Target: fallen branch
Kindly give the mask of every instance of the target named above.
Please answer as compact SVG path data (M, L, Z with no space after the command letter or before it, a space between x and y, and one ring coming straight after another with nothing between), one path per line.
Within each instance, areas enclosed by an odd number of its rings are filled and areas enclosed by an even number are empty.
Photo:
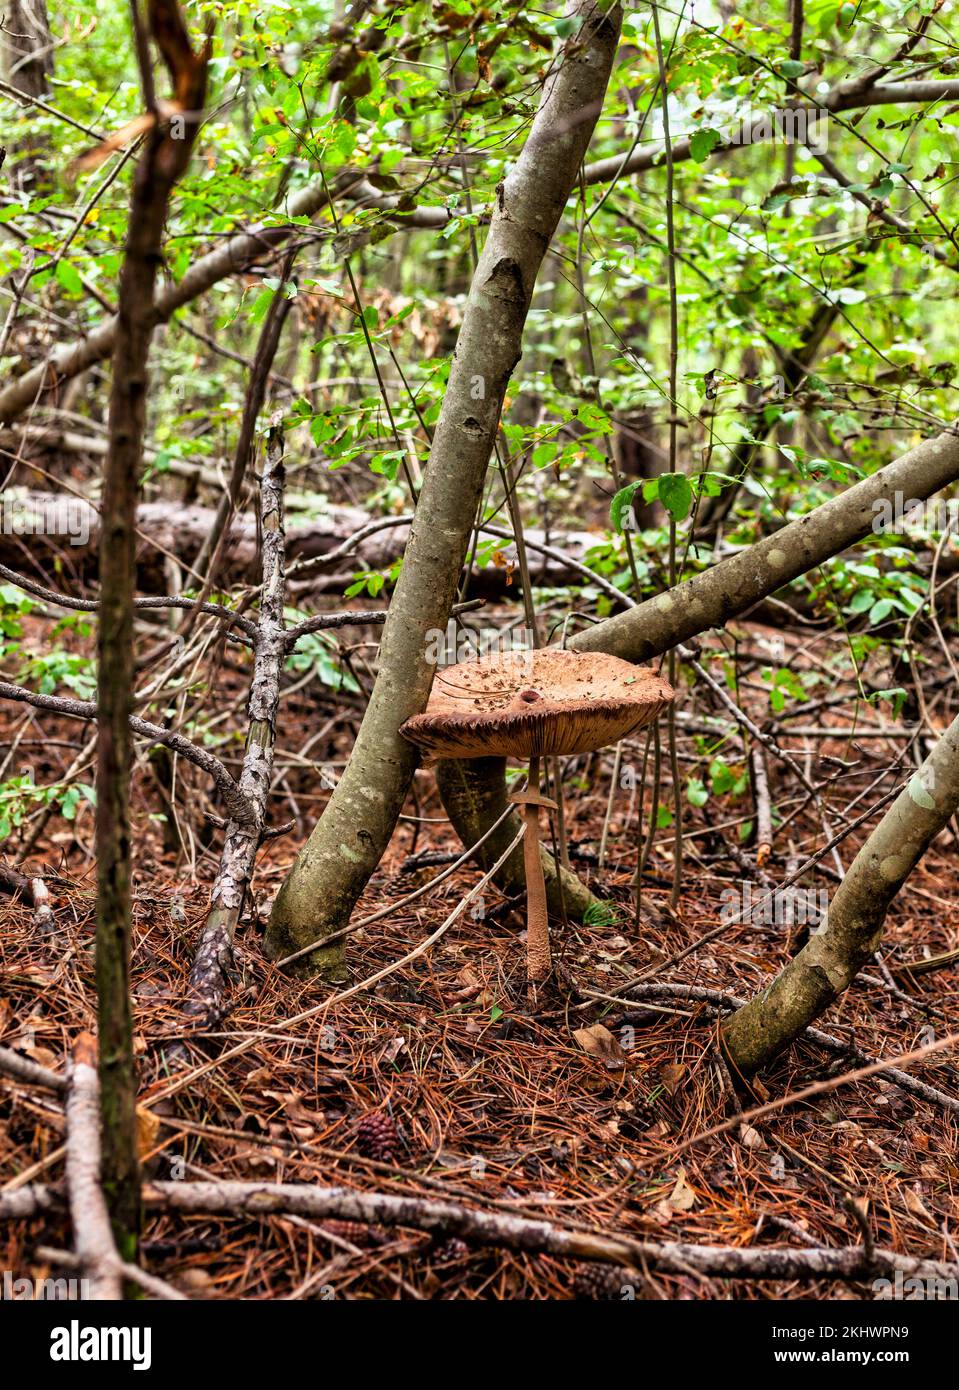
M0 864L0 890L30 901L33 907L33 923L40 931L49 932L54 929L54 920L49 893L42 878L28 876L4 864Z
M386 570L405 552L411 518L407 515L371 519L361 508L331 503L307 519L297 519L288 497L287 548L290 582L309 579L312 590L335 590L349 584L358 570ZM23 564L24 545L41 566L58 546L68 544L77 562L92 554L100 537L100 513L93 503L70 494L27 491L0 499L0 562L12 568ZM210 506L169 502L141 502L137 508L138 576L143 588L166 581L164 570L154 560L170 553L191 571L200 558L203 543L216 523L216 510ZM603 533L580 530L549 534L535 528L525 534L526 546L544 559L531 567L532 583L550 588L585 582L597 585L615 601L621 602L620 591L584 566L582 557L605 538ZM257 573L259 557L257 518L252 512L235 513L222 559L221 582L245 582ZM476 594L509 593L516 576L509 563L472 568L469 592ZM489 522L480 530L505 541L504 552L514 541L512 531ZM187 606L184 600L158 602L152 598L139 601L139 606ZM348 556L356 558L352 569L334 568ZM48 590L47 601L62 602Z
M66 1105L67 1142L66 1149L66 1181L77 1256L83 1277L89 1281L89 1298L96 1300L119 1300L122 1296L121 1260L113 1239L109 1214L100 1183L101 1174L99 1088L96 1066L96 1046L91 1034L81 1034L76 1042L68 1082Z
M56 1252L54 1257L64 1266L77 1268L89 1285L80 1296L94 1300L118 1300L122 1297L125 1278L160 1299L181 1300L185 1297L164 1281L146 1273L132 1263L122 1260L114 1242L109 1214L101 1184L100 1107L96 1041L90 1034L79 1034L66 1080L66 1191L74 1235L75 1253ZM56 1209L63 1198L51 1188L27 1187L0 1196L0 1216L16 1216ZM51 1074L59 1086L60 1079Z
M8 1076L21 1083L59 1092L65 1091L67 1084L66 1080L55 1072L32 1061L5 1047L0 1047L0 1073Z
M870 1252L865 1245L835 1248L813 1247L715 1247L677 1242L648 1242L595 1230L569 1229L546 1222L498 1211L485 1211L429 1198L358 1191L350 1188L249 1182L174 1182L147 1183L142 1191L146 1208L155 1211L261 1219L274 1215L349 1221L372 1226L401 1227L426 1232L438 1240L455 1236L479 1247L496 1247L581 1261L586 1260L678 1275L694 1273L704 1277L786 1280L863 1280L900 1274L931 1281L958 1279L959 1264L905 1255L877 1247ZM35 1184L0 1196L0 1219L26 1219L58 1210L63 1199L55 1188Z

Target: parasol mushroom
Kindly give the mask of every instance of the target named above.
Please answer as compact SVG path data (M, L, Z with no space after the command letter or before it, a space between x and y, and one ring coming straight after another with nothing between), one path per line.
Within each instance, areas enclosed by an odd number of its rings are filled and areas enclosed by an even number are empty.
M675 696L669 684L653 671L602 653L579 653L553 648L540 651L491 656L459 663L437 673L425 712L407 720L399 731L431 759L468 759L501 756L529 761L528 789L509 798L520 806L525 823L524 860L527 888L527 951L528 979L532 995L550 973L551 965L545 883L540 852L539 809L556 809L556 803L539 794L540 757L590 752L617 741L655 720Z

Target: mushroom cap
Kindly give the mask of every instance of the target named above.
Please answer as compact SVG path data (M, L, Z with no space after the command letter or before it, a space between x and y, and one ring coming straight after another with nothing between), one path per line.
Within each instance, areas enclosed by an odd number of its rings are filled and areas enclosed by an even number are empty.
M426 710L403 723L399 732L433 758L529 757L583 753L603 747L654 721L675 696L669 683L652 670L600 653L580 653L553 648L544 650L503 654L463 662L437 671Z

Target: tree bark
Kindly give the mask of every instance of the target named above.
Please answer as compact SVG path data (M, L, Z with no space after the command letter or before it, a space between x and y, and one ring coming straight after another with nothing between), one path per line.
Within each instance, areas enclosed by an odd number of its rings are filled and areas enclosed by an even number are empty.
M261 512L263 532L262 584L253 674L248 707L249 725L239 790L253 811L252 819L229 822L211 899L211 908L199 940L190 978L191 997L185 1011L211 1024L221 1017L232 959L232 943L265 825L272 774L280 678L285 652L284 621L283 436L278 425L270 433L261 485Z
M700 632L723 625L781 587L872 533L884 503L927 498L959 478L959 432L947 431L929 439L859 483L758 543L724 560L700 574L597 625L576 634L566 643L571 650L604 652L632 661L650 660ZM480 761L459 774L444 771L440 789L446 803L447 789L468 780L473 804L479 808L505 805L505 786L500 765L493 759ZM470 824L466 844L475 843L496 817L477 816ZM586 890L579 884L579 895L570 892L569 901L575 903ZM447 803L447 809L455 825L456 813Z
M67 1134L66 1155L66 1182L76 1250L82 1274L89 1283L89 1299L113 1301L122 1298L123 1279L109 1211L101 1184L100 1113L98 1103L96 1043L90 1034L81 1034L77 1039L70 1069L65 1106Z
M3 31L4 43L4 76L9 83L26 96L41 97L47 91L54 69L54 52L47 11L46 0L8 0L5 10Z
M751 1076L796 1039L847 987L877 949L889 906L930 844L959 809L959 718L955 720L888 810L857 855L831 903L824 923L811 932L808 943L767 988L734 1014L723 1027L723 1044L730 1061L743 1076Z
M54 50L45 0L8 0L4 8L2 33L3 75L9 84L27 98L41 98L47 92L54 70ZM14 186L24 195L36 190L37 174L40 169L39 150L43 142L29 137L16 143L17 157L11 158L8 173Z
M148 355L155 319L153 299L169 200L174 184L186 166L196 125L192 120L179 141L158 126L151 132L137 167L120 283L118 319L109 414L109 445L104 471L100 556L100 603L98 628L97 795L96 820L97 879L96 972L98 1003L100 1093L103 1128L103 1184L119 1252L126 1261L134 1258L139 1227L139 1171L135 1111L136 1088L130 991L131 865L129 798L132 754L130 721L134 675L133 626L135 578L135 518L145 423ZM187 46L180 56L192 111L201 111L205 94L207 51L196 57L190 49L175 0L152 0L151 22L179 26ZM145 87L153 85L144 73Z
M524 327L538 271L572 189L602 105L617 46L622 16L619 6L600 6L592 0L574 0L570 12L582 21L549 79L523 153L500 187L487 241L475 272L403 564L383 634L378 677L348 765L318 825L296 861L275 902L265 944L271 958L283 957L342 927L383 854L405 799L416 763L416 752L398 732L403 721L424 708L435 669L427 657L428 633L445 628L482 491L508 381L520 356ZM334 976L342 973L342 944L301 957L300 965Z

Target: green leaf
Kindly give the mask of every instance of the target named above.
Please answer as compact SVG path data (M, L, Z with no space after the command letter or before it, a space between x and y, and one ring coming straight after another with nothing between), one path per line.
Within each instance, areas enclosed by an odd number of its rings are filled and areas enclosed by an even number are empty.
M681 473L663 474L659 479L658 497L675 522L683 521L689 513L693 498L692 487L686 475Z
M693 160L699 163L704 163L721 139L720 133L712 128L697 130L690 139L690 153Z
M708 799L708 793L703 781L697 778L693 778L688 781L686 787L686 796L688 801L693 805L699 807L704 806Z
M83 286L79 273L72 264L61 259L56 266L56 277L58 282L68 293L78 295L83 294Z
M611 500L610 511L611 527L617 531L621 531L629 522L633 498L637 490L642 484L641 479L627 485L618 491Z

